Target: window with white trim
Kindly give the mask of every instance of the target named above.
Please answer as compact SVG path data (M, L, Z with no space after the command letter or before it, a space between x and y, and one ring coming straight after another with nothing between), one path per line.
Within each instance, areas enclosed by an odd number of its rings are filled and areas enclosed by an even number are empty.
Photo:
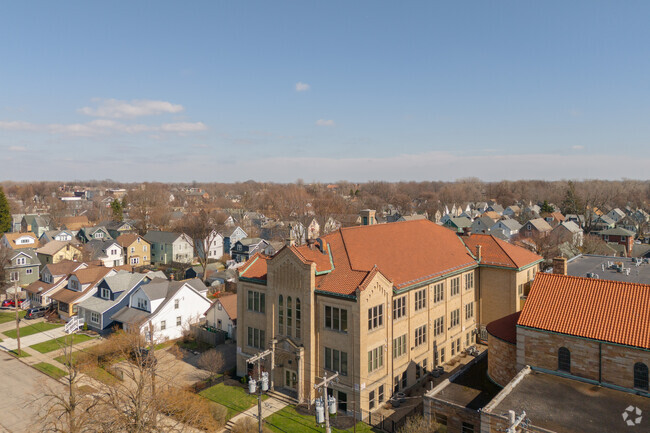
M100 314L96 312L91 312L90 317L90 322L95 324L99 324L100 322Z
M176 326L181 326L182 324L182 318L181 316L177 316L176 319Z
M161 320L160 324L160 328L161 330L165 330L166 328L166 320Z

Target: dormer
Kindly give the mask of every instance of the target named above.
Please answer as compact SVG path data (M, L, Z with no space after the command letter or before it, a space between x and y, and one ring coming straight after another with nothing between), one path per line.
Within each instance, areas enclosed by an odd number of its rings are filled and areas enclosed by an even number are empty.
M53 281L53 277L50 271L46 268L42 270L41 276L41 280L46 283L52 283Z
M69 280L68 283L68 289L79 292L83 290L82 284L81 284L76 275L72 275Z
M104 283L102 283L97 293L98 293L98 297L99 297L106 300L112 300L112 293L109 287Z

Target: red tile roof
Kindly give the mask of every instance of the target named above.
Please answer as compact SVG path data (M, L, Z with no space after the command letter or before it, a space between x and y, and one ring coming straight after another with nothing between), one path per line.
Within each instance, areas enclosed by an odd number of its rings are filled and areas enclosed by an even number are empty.
M267 277L267 261L271 258L259 252L255 254L238 269L240 269L239 273L241 277L258 280L266 281Z
M544 258L523 248L497 238L492 235L474 234L473 235L460 237L468 248L475 256L477 252L477 246L481 244L481 264L488 265L500 266L517 269L524 267L543 259Z
M538 273L531 288L517 325L626 345L650 349L650 285L646 285L552 274Z

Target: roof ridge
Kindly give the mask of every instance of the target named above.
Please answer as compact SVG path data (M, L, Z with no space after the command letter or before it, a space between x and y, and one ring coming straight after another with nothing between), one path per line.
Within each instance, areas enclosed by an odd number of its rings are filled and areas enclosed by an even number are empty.
M570 275L558 274L544 272L540 272L536 274L536 279L540 276L544 278L548 277L551 278L565 278L578 280L582 280L603 284L609 284L623 285L644 288L650 291L650 284L637 283L633 282L613 280L604 279ZM618 257L613 257L611 258L615 259Z
M500 243L500 239L498 239L493 235L489 235L496 243L499 247L513 264L517 267L519 267L518 263L516 262Z

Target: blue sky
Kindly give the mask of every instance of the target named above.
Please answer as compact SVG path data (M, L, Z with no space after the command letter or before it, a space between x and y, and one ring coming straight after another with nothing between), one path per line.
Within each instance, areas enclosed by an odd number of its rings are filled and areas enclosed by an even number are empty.
M227 1L3 2L0 6L0 161L0 180L37 180L110 179L125 181L279 181L452 180L469 176L483 179L646 178L650 164L650 2L581 1L411 2L365 1Z

